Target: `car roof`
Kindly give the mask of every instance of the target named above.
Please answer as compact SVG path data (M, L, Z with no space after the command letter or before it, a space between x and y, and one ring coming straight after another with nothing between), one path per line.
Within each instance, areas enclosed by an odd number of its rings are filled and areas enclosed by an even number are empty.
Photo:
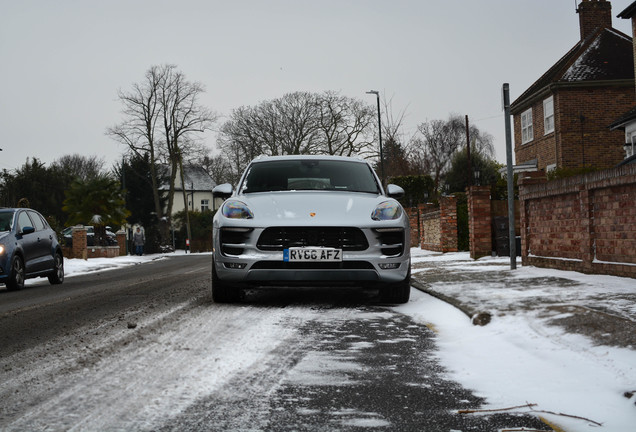
M252 163L257 163L275 161L302 160L324 160L343 161L361 163L368 164L367 161L359 157L336 156L332 155L291 155L273 156L261 155L252 161Z

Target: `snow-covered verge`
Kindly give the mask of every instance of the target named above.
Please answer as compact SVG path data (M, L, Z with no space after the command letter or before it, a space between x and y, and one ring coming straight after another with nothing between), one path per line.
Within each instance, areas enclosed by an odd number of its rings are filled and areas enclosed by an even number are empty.
M551 423L567 431L636 431L636 398L629 399L623 394L636 390L636 350L599 345L585 336L567 333L563 328L549 324L556 316L543 317L537 309L526 307L534 296L554 296L567 299L570 304L583 304L603 298L615 311L633 312L634 305L619 301L612 305L612 298L622 298L623 294L636 291L636 284L632 279L583 274L530 267L520 267L503 280L488 283L488 276L446 287L445 294L464 296L466 301L483 302L488 308L499 312L487 327L473 326L464 314L450 305L428 295L414 291L410 302L395 309L433 327L436 332L440 360L448 369L451 377L487 399L489 408L495 409L532 404L532 409ZM438 254L412 249L413 263L436 263L448 272L462 272L469 275L478 272L509 272L509 258L486 258L487 263L470 260L467 254ZM555 291L553 281L559 281L559 290ZM531 408L522 408L518 412L528 412ZM569 415L554 415L547 412ZM512 307L516 302L520 308Z

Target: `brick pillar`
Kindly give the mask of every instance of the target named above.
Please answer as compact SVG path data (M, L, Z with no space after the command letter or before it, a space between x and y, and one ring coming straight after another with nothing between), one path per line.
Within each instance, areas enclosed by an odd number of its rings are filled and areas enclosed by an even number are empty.
M419 244L420 235L419 232L419 212L418 207L410 207L405 209L409 220L411 234L410 237L410 247L417 247Z
M469 229L469 245L471 258L476 259L485 256L491 255L492 249L492 228L490 196L490 186L470 186L468 189L468 207Z
M73 258L78 258L87 259L87 229L81 225L77 225L72 228L72 252Z
M446 196L440 198L441 240L442 252L458 252L457 218L457 211L456 196Z
M520 212L520 225L521 247L521 251L520 251L522 262L522 266L528 266L529 264L528 255L529 257L529 227L528 212L527 208L529 201L525 199L520 198L519 202Z
M595 239L595 233L592 192L584 184L580 186L579 195L579 199L581 211L581 220L583 235L580 247L581 249L580 253L584 272L592 272L593 268L592 264L595 258Z
M126 241L126 233L124 230L120 230L116 232L116 238L119 248L119 256L124 256L127 254Z

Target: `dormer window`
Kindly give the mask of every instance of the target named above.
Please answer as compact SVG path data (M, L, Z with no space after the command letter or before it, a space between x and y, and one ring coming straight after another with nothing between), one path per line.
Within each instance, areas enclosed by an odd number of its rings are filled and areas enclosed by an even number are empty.
M554 110L553 95L543 101L544 121L544 131L545 135L554 132Z
M521 114L521 124L522 140L522 144L525 144L533 140L534 136L533 135L533 128L532 107Z

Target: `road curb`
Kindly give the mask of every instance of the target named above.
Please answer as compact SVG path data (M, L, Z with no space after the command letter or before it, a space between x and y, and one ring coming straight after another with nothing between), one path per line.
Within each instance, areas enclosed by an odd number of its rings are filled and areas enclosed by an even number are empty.
M411 279L411 286L419 290L443 301L453 306L465 314L471 321L475 325L485 325L489 323L491 318L491 314L487 312L479 312L468 307L455 299L455 298L447 296L431 289L423 283L417 280Z

